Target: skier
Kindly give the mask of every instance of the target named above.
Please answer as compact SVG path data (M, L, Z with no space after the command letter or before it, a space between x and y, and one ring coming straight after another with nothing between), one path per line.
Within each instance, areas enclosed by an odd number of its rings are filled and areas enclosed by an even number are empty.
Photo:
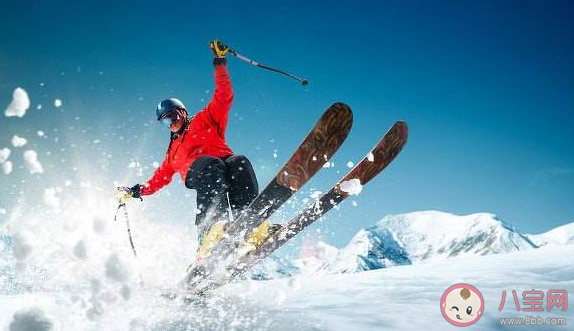
M207 254L212 246L219 241L229 223L228 206L232 209L233 217L237 217L241 211L250 204L257 195L259 190L256 175L248 158L242 155L234 154L225 139L229 111L232 103L233 93L227 67L226 55L230 48L216 40L210 41L210 47L214 54L213 64L215 68L215 91L212 99L207 106L191 117L181 100L172 98L161 101L158 105L156 111L157 120L169 128L171 132L170 141L164 161L147 182L129 187L118 188L129 198L139 198L146 195L150 195L170 183L175 172L179 173L187 188L197 190L197 213L195 223L198 229L200 246L197 258L198 260Z

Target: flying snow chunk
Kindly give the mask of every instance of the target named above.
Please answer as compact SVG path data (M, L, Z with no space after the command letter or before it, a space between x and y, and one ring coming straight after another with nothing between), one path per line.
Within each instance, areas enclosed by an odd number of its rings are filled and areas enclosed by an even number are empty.
M374 162L374 155L372 152L367 155L367 160L371 162Z
M350 161L347 163L347 167L350 168L352 168L354 165L354 163Z
M155 160L152 164L152 166L155 168L157 168L161 165L156 161Z
M58 190L55 188L48 188L44 190L43 200L46 205L51 207L57 209L60 207L60 200L58 196L57 197Z
M332 168L334 167L334 163L332 162L327 161L323 166L323 168Z
M39 173L43 173L43 168L41 164L38 160L36 151L32 150L28 150L23 153L27 168L31 174Z
M11 102L5 110L5 116L10 117L16 116L19 117L23 117L30 106L30 101L27 92L19 87L14 90L13 94L13 98Z
M18 311L13 315L13 319L9 325L8 330L11 331L50 331L54 329L54 325L50 318L47 317L43 311L37 308L30 309Z
M40 130L41 131L37 131L37 135L40 137L44 137L45 133L44 132Z
M350 180L342 182L339 187L344 192L350 195L358 195L362 190L362 186L359 179L355 178Z
M116 254L113 254L106 260L105 265L105 274L109 280L117 282L124 282L128 280L129 276L129 270L125 267Z
M7 212L8 211L4 208L0 208L0 215L5 215Z
M55 99L54 101L54 105L57 109L58 108L62 106L62 101L59 99Z
M3 173L7 175L11 173L13 169L13 165L11 161L7 161L3 163L2 164L2 169Z
M13 146L16 147L21 147L25 145L26 145L27 141L25 138L14 135L11 141Z
M4 163L8 158L11 152L10 149L6 148L2 148L0 151L0 163Z
M315 190L311 192L310 197L313 199L318 199L322 194L322 192L317 190Z
M138 162L136 161L132 161L128 166L128 168L134 168L138 174L136 175L140 177L143 176L143 169L142 165Z
M73 255L82 260L86 260L88 256L87 251L87 249L84 240L79 240L73 248Z

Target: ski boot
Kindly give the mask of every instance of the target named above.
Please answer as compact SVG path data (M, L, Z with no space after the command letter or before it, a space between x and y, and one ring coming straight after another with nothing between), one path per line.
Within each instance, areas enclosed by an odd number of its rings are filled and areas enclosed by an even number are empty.
M210 227L206 234L200 237L200 241L195 258L195 261L187 267L186 272L189 275L193 270L193 275L189 276L193 278L198 277L205 277L205 270L197 268L200 260L206 257L211 253L211 249L222 239L225 234L227 223L226 221L217 221Z
M258 248L270 237L282 228L282 224L273 224L268 221L264 221L261 225L254 229L250 237L240 245L236 252L237 252L236 256L239 257L244 256L254 251Z
M225 234L227 226L227 221L217 221L212 225L204 236L200 240L200 245L198 251L197 257L195 258L199 261L210 254L213 247L222 239Z

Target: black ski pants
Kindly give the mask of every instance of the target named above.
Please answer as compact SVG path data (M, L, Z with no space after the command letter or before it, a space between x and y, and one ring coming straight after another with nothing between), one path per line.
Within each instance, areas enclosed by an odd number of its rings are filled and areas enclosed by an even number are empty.
M244 155L233 155L223 158L208 156L203 156L194 161L187 173L185 184L188 188L197 190L197 207L199 212L196 216L196 224L200 238L206 233L211 225L217 221L228 219L227 214L228 206L230 206L234 217L238 216L240 212L252 202L258 193L259 187L253 168L249 160Z

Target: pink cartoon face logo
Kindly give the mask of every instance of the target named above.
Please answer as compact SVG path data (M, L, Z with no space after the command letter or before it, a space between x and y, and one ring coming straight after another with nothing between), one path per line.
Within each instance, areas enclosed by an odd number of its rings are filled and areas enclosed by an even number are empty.
M468 284L457 284L448 288L443 295L441 301L441 311L445 319L450 323L457 326L468 326L474 324L482 315L484 308L484 301L480 292L474 287Z

